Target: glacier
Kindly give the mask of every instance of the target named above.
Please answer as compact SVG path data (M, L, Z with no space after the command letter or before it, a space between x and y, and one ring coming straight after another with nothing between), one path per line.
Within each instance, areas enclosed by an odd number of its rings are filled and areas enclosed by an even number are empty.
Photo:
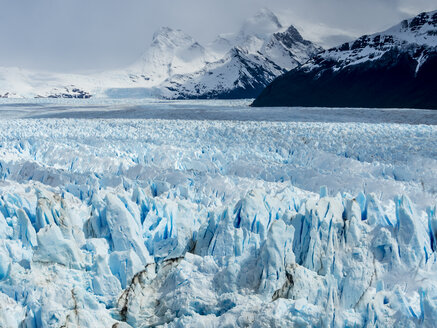
M0 327L287 327L416 327L433 327L437 316L437 125L351 122L292 122L135 119L46 119L0 119Z

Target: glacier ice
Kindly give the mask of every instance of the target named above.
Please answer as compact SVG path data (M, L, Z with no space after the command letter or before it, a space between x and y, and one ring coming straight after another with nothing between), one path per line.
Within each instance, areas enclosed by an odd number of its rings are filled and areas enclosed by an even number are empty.
M437 128L433 126L353 123L231 122L143 120L0 120L0 327L248 327L320 326L327 327L432 327L437 319L437 257L436 164Z

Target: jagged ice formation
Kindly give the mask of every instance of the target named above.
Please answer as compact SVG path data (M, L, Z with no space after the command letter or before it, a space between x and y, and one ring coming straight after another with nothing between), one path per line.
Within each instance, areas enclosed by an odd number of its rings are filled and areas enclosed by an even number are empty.
M348 123L301 123L104 120L0 120L0 327L144 327L165 325L169 327L256 327L313 326L340 327L433 326L437 316L436 253L437 222L436 209L436 150L437 130L434 126Z

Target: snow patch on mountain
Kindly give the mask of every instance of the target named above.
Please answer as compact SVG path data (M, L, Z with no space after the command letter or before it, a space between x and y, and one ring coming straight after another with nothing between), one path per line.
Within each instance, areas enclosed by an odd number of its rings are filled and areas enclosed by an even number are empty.
M419 70L427 51L435 51L437 44L437 11L432 12L423 13L413 18L403 21L399 24L383 32L370 35L365 35L354 41L346 43L338 47L326 51L319 54L314 60L309 62L305 65L305 69L311 69L319 67L323 61L336 61L335 69L337 70L344 67L378 59L390 50L399 49L410 52L417 58Z

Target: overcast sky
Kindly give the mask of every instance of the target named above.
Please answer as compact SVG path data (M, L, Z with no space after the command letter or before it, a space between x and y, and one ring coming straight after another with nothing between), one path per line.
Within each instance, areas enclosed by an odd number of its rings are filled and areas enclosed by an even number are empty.
M347 39L386 29L403 19L421 12L437 9L437 0L153 0L0 0L0 39L2 44L0 54L0 66L13 66L61 71L84 71L92 69L99 70L125 66L134 61L148 48L154 31L163 26L182 29L203 44L213 40L217 34L237 31L245 18L250 16L263 7L269 8L277 14L284 25L294 24L306 38L318 42L324 46L333 46Z

